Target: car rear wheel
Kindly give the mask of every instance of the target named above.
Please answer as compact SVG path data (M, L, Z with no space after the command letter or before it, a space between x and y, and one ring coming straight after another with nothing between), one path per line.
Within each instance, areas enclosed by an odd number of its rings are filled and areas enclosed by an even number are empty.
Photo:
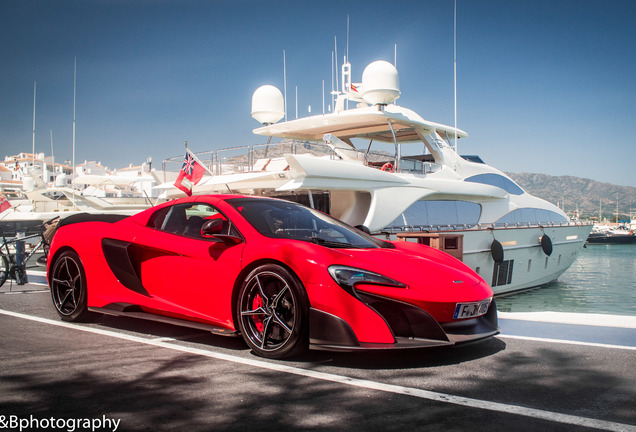
M56 260L52 265L52 275L50 281L50 287L53 302L60 317L65 321L88 321L93 315L87 310L87 290L85 272L79 257L74 251L65 251Z
M240 288L237 306L237 314L239 327L245 341L256 354L269 358L282 358L296 355L308 348L308 300L304 289L296 277L283 267L275 264L267 264L254 269L247 277Z

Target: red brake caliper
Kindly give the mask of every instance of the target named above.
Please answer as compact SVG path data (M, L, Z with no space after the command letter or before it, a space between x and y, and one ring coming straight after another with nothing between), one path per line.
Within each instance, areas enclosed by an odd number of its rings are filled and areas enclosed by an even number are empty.
M260 295L256 295L258 296L254 297L252 306L252 310L256 310L261 307L262 307L263 304L262 299ZM262 318L258 316L254 315L253 318L256 327L259 332L262 332L264 328Z

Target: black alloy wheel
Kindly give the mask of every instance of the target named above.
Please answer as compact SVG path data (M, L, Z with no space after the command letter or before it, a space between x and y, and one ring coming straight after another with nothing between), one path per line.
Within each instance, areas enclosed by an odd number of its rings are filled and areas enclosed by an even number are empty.
M245 341L256 354L263 357L280 359L298 354L306 350L308 346L308 302L306 292L296 277L283 267L275 264L267 264L254 269L247 277L240 288L237 306L237 313L239 328Z
M50 281L50 287L52 299L58 313L63 321L89 321L92 315L87 308L87 290L85 272L79 256L73 251L65 251L56 260L51 267L52 271L52 275Z

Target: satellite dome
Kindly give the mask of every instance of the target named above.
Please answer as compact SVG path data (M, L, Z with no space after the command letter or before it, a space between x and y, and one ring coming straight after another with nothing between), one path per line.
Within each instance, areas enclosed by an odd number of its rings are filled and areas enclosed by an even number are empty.
M22 181L23 183L23 190L28 191L33 191L35 188L35 181L33 178L29 177L24 177Z
M284 117L284 99L280 90L272 85L263 85L256 90L252 97L252 109L251 113L252 117L261 123L266 124L271 124L275 123Z
M65 187L66 185L67 179L67 175L63 173L61 173L55 177L55 186L58 187Z
M399 98L401 93L399 89L399 79L397 69L389 62L380 60L372 63L367 66L363 72L362 77L362 97L368 102L375 105L386 105L391 103Z

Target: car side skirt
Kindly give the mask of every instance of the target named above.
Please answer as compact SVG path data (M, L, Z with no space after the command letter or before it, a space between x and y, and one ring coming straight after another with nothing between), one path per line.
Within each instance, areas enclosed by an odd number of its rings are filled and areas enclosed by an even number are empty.
M90 311L113 316L122 316L152 321L196 329L210 332L216 335L237 337L241 334L237 331L209 324L166 316L153 314L143 311L139 306L130 304L120 303L115 303L102 307L89 307L88 310Z

